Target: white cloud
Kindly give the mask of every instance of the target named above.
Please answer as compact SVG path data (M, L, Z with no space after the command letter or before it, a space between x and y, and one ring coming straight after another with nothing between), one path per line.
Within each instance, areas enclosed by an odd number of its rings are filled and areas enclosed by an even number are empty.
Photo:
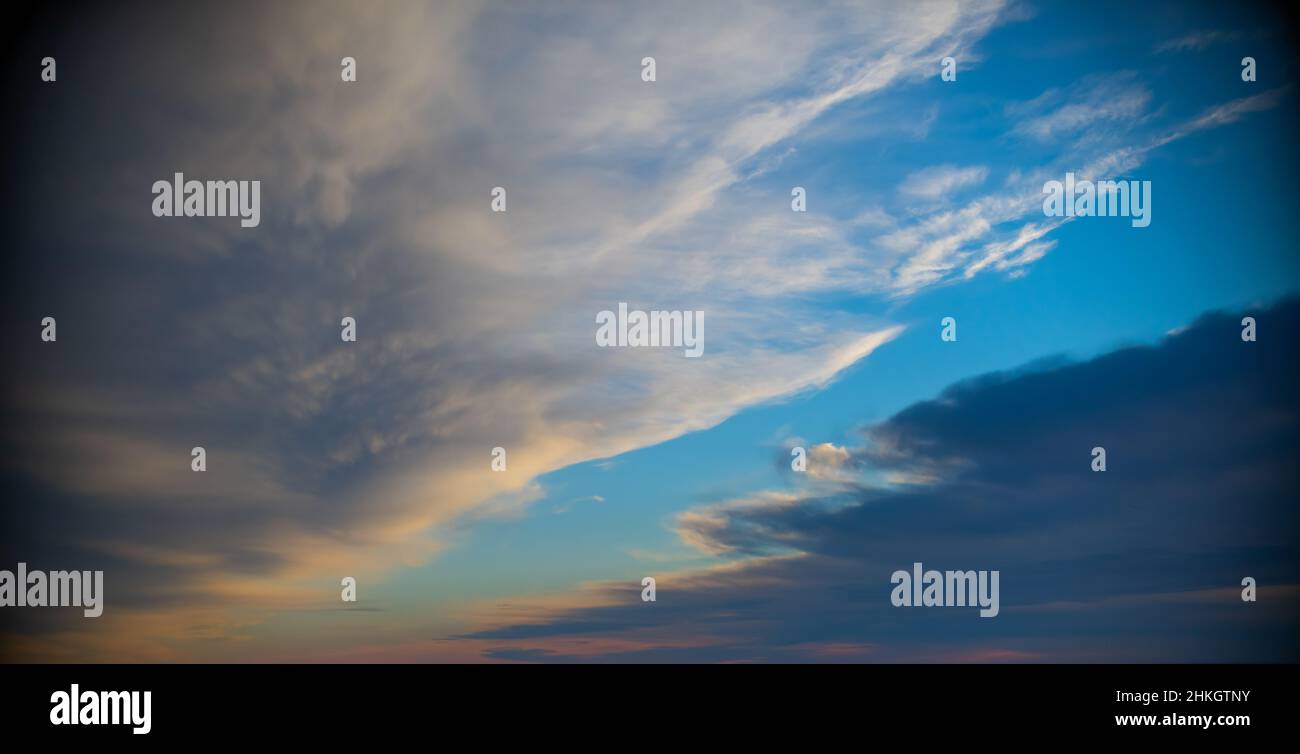
M929 200L940 199L955 191L982 183L988 175L988 168L984 166L956 167L950 164L922 169L909 175L899 187L899 191L906 195Z
M1236 39L1240 37L1239 33L1217 30L1204 30L1191 32L1185 35L1165 41L1156 46L1155 53L1191 51L1199 51L1207 48L1215 44Z
M1016 125L1015 132L1042 141L1070 139L1078 136L1082 131L1102 125L1117 126L1125 130L1131 129L1144 114L1152 96L1148 88L1137 82L1131 72L1102 76L1087 77L1074 85L1068 92L1050 90L1035 100L1010 110L1010 114L1019 114L1024 118Z

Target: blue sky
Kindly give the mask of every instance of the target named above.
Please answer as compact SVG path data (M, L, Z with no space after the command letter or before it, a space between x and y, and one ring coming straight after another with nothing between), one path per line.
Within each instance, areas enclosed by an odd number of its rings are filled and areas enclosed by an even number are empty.
M1039 444L1076 436L1084 469L1098 428L1170 444L1216 494L1238 460L1260 486L1244 504L1275 533L1295 530L1277 502L1296 482L1252 442L1292 443L1294 432L1245 420L1295 408L1270 392L1288 378L1269 333L1289 332L1300 275L1296 243L1294 45L1271 8L1199 3L885 3L385 4L383 12L288 3L257 9L257 24L217 6L90 12L83 26L53 15L12 56L59 55L59 83L14 82L32 117L19 125L12 170L28 178L10 241L26 251L7 307L15 388L5 401L11 429L6 485L31 501L0 544L33 562L58 556L102 564L124 603L92 627L40 616L4 629L19 658L402 660L1134 659L1160 642L1121 630L1135 599L1163 605L1184 593L1198 608L1136 615L1177 632L1193 619L1227 626L1238 570L1256 564L1294 601L1296 554L1245 523L1214 543L1212 500L1178 530L1225 570L1180 582L1169 565L1175 535L1130 519L1119 550L1097 547L1053 568L1114 561L1156 574L1108 602L1088 579L1009 592L1007 629L909 617L883 631L876 598L875 553L847 556L838 528L869 546L900 542L938 515L971 525L972 537L915 539L975 558L983 526L1040 528L1005 566L1009 579L1073 541L1058 525L1089 505L1077 482L1062 488ZM262 225L248 230L213 218L160 220L145 213L152 181L183 170L188 176L263 180ZM705 357L686 360L678 350L596 348L594 316L618 305L706 312ZM1043 216L1040 186L1069 172L1151 182L1152 222ZM1272 607L1258 611L1256 654L1228 652L1221 629L1167 643L1185 659L1296 659L1277 636L1294 626ZM1198 377L1186 344L1228 361L1224 321L1262 311L1260 360ZM1154 495L1151 511L1176 511L1176 470L1148 446L1133 451L1162 472L1113 481L1115 500ZM1009 384L1042 410L1076 405L1082 378L1099 380L1097 399L1047 432L999 391ZM1236 406L1254 435L1238 435L1194 391L1262 389ZM1080 632L1028 618L1075 599L1094 607ZM1017 452L1040 459L1020 471L1047 511L1025 506L1001 470ZM1180 435L1205 426L1243 443L1207 460ZM18 334L53 310L60 318L57 351ZM661 579L661 601L629 621L644 575ZM927 438L903 459L879 454L891 431ZM764 577L781 583L767 618L746 615ZM1188 369L1181 377L1111 372L1168 358ZM173 459L206 445L212 469L198 478ZM808 476L789 471L792 446L816 449ZM361 601L339 606L340 577L359 578ZM358 81L344 85L335 70L342 54L358 59ZM359 339L340 346L341 315L357 318ZM696 631L702 612L748 617ZM492 187L509 189L509 212L489 211ZM508 449L509 472L489 470L491 448ZM790 211L793 186L807 189L808 212ZM940 341L940 320L957 318L958 341ZM640 80L644 55L657 58L657 81ZM940 80L940 58L956 58L957 80ZM1242 81L1242 57L1257 60L1257 81ZM1169 413L1189 423L1152 430ZM1005 410L991 421L969 407ZM989 516L967 519L971 499Z

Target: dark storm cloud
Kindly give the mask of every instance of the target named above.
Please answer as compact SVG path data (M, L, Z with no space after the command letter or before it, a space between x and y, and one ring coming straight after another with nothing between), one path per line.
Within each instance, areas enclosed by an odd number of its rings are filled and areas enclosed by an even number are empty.
M1057 659L1139 661L1295 661L1300 558L1295 507L1300 430L1294 346L1300 336L1300 301L1293 299L1257 312L1259 342L1242 342L1240 315L1211 314L1154 347L1126 348L1087 362L983 376L960 384L867 430L864 444L842 463L871 471L940 476L937 481L884 488L861 485L793 501L767 497L694 511L678 521L683 537L719 552L774 554L735 563L728 569L660 577L656 603L642 603L635 590L613 589L609 606L558 614L553 620L486 630L475 638L531 643L527 659L575 660L583 658L537 646L546 639L637 634L645 648L599 655L601 659L650 660L685 637L704 638L703 645L670 653L681 660L809 658L817 647L850 647L853 659ZM982 620L972 609L895 608L890 605L890 574L920 560L926 568L1001 571L1001 616ZM1259 602L1241 601L1241 579L1249 575L1259 583ZM1092 447L1107 449L1108 471L1091 471ZM516 656L499 646L497 657Z

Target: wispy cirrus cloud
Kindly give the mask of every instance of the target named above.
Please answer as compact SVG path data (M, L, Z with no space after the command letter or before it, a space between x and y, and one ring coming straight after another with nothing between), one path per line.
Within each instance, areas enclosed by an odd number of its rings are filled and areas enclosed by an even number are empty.
M886 287L895 296L910 296L929 286L972 277L990 269L1021 275L1027 266L1046 255L1056 243L1046 236L1072 218L1042 217L1042 182L1060 178L1068 171L1090 180L1115 177L1139 168L1152 151L1197 133L1236 122L1246 115L1271 110L1283 100L1290 88L1281 87L1208 107L1198 115L1172 124L1156 125L1147 107L1151 94L1141 85L1133 84L1131 73L1107 77L1090 77L1079 83L1077 102L1054 90L1008 109L1018 120L1011 130L1012 135L1059 139L1070 147L1047 163L1016 170L1006 190L976 197L961 204L947 204L914 218L891 219L872 244L889 252L883 259L897 258Z
M1220 30L1200 30L1190 32L1184 35L1161 42L1154 49L1154 53L1169 53L1204 50L1214 45L1238 39L1242 36L1239 32Z
M900 185L899 190L902 194L923 199L937 199L955 191L982 183L988 175L988 168L984 166L959 167L950 165L943 165L923 169L912 174Z
M1119 126L1125 130L1132 130L1146 113L1152 97L1150 90L1140 82L1133 71L1086 77L1065 91L1053 89L1028 102L1014 104L1008 108L1008 114L1019 118L1013 132L1042 141L1075 138L1084 130L1099 125Z

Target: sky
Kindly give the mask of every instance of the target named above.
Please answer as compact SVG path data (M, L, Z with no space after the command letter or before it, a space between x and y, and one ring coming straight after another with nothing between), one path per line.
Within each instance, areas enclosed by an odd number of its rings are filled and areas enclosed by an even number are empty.
M1291 345L1300 329L1300 256L1296 251L1295 42L1279 9L1248 3L382 3L86 5L11 14L5 66L16 101L4 152L11 268L3 301L3 568L103 569L105 614L22 607L0 611L0 659L9 662L859 662L1104 661L1295 662L1300 590L1294 467L1300 428ZM1001 573L1001 614L892 606L890 574L914 563ZM152 216L150 185L177 172L202 180L260 179L262 222ZM1151 182L1151 222L1044 215L1042 185L1067 174ZM596 346L596 314L618 307L705 312L704 353ZM57 342L39 339L44 316L57 316ZM191 447L207 449L207 471L190 471ZM342 316L356 318L356 342L339 339ZM340 600L341 578L357 579L357 601ZM356 82L340 80L341 57L357 60ZM40 80L42 57L57 59L57 81ZM505 187L508 211L492 212L490 191ZM1107 448L1107 471L1091 470L1093 447ZM1256 318L1257 341L1241 340L1243 316ZM806 212L791 211L791 188L806 190ZM793 447L807 449L807 471L791 469ZM1244 577L1258 580L1258 600L1242 601ZM656 579L656 600L642 601L642 578ZM506 471L491 469L495 447L507 451ZM941 338L943 318L956 320L956 341ZM956 60L955 81L940 77L944 57Z

